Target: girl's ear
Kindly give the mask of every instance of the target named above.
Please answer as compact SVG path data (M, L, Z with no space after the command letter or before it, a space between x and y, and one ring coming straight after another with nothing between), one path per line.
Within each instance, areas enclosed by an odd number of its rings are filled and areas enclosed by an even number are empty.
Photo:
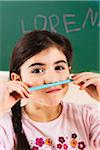
M21 79L20 75L17 74L13 72L12 74L11 72L11 80L17 81L21 81Z
M71 66L68 67L69 69L70 74L71 72L72 67Z

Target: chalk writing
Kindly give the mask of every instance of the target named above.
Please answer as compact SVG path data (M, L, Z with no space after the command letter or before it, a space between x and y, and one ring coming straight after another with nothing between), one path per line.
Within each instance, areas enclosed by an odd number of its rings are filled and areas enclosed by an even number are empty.
M34 29L39 29L44 30L48 28L49 27L51 31L57 32L57 31L60 26L61 21L63 24L64 29L66 33L75 32L81 31L82 30L86 28L86 26L88 22L91 26L92 27L97 26L95 27L99 27L100 26L99 17L99 12L97 11L95 11L91 8L89 8L86 13L83 17L83 21L79 21L81 20L81 17L80 19L78 15L78 19L76 14L63 14L61 18L59 15L55 14L51 14L48 16L42 14L38 14L35 16L32 24L34 25L33 28ZM31 31L27 29L25 27L25 21L22 17L21 22L21 29L23 34L29 32ZM41 27L39 21L43 22Z

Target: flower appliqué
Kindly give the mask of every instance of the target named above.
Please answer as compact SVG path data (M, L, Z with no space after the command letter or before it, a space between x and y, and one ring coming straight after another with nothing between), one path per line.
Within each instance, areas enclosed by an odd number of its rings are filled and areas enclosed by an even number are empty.
M52 140L50 138L46 138L46 139L42 137L39 137L34 140L34 142L32 139L30 143L31 143L31 150L72 150L70 149L79 150L85 150L86 146L85 142L80 140L80 137L79 139L76 133L72 133L70 137L69 138L66 134L65 138L64 136L59 136L57 140L56 139L56 144L53 144ZM33 141L33 143L31 142Z
M38 145L39 147L43 147L41 146L45 143L44 142L43 138L37 138L36 141L36 145Z
M86 146L84 142L82 141L78 143L78 149L83 150Z

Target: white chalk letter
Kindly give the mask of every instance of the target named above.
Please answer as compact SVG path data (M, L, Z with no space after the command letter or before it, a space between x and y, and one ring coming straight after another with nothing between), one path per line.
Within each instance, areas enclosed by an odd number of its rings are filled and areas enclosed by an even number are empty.
M30 32L32 30L25 30L24 20L22 18L21 21L21 25L22 33L25 34Z
M76 24L76 22L74 21L67 21L68 16L69 17L74 18L75 16L75 14L64 14L63 17L64 25L67 33L68 32L72 32L79 31L81 29L79 28L70 29L70 27L68 27Z
M85 28L86 24L88 19L90 19L92 27L93 26L94 26L97 20L98 14L98 12L95 12L95 14L91 8L89 8L86 15L85 19L83 23L82 28Z
M51 15L50 17L49 15L50 28L51 26L51 31L56 32L57 32L55 28L59 25L59 16L55 15ZM56 20L56 23L53 22Z
M34 19L34 27L35 29L39 29L37 25L37 20L42 19L43 21L43 25L42 23L43 27L41 29L45 30L47 25L47 20L46 16L40 15L36 15Z

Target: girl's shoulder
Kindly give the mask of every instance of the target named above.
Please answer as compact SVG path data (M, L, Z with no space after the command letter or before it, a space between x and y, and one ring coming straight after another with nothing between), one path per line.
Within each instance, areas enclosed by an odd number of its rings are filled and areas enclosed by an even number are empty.
M69 103L63 102L63 106L64 112L70 115L73 114L71 115L82 116L80 117L84 116L85 117L86 116L87 118L87 115L93 117L94 118L95 116L95 119L98 115L99 112L100 114L100 105L98 104L81 104Z
M4 126L3 127L5 126L6 127L10 125L12 125L12 114L10 110L9 112L3 113L3 114L0 118L0 126Z
M95 110L93 111L97 110L98 111L100 107L100 105L98 104L81 104L71 103L63 102L63 105L65 109L69 109L72 110L70 109L74 110L74 109L78 111L89 110Z
M12 118L12 113L10 112L6 112L6 113L1 116L3 117L0 117L0 150L2 149L2 150L6 149L4 150L9 150L14 149L15 144L16 140L16 137L13 129Z

